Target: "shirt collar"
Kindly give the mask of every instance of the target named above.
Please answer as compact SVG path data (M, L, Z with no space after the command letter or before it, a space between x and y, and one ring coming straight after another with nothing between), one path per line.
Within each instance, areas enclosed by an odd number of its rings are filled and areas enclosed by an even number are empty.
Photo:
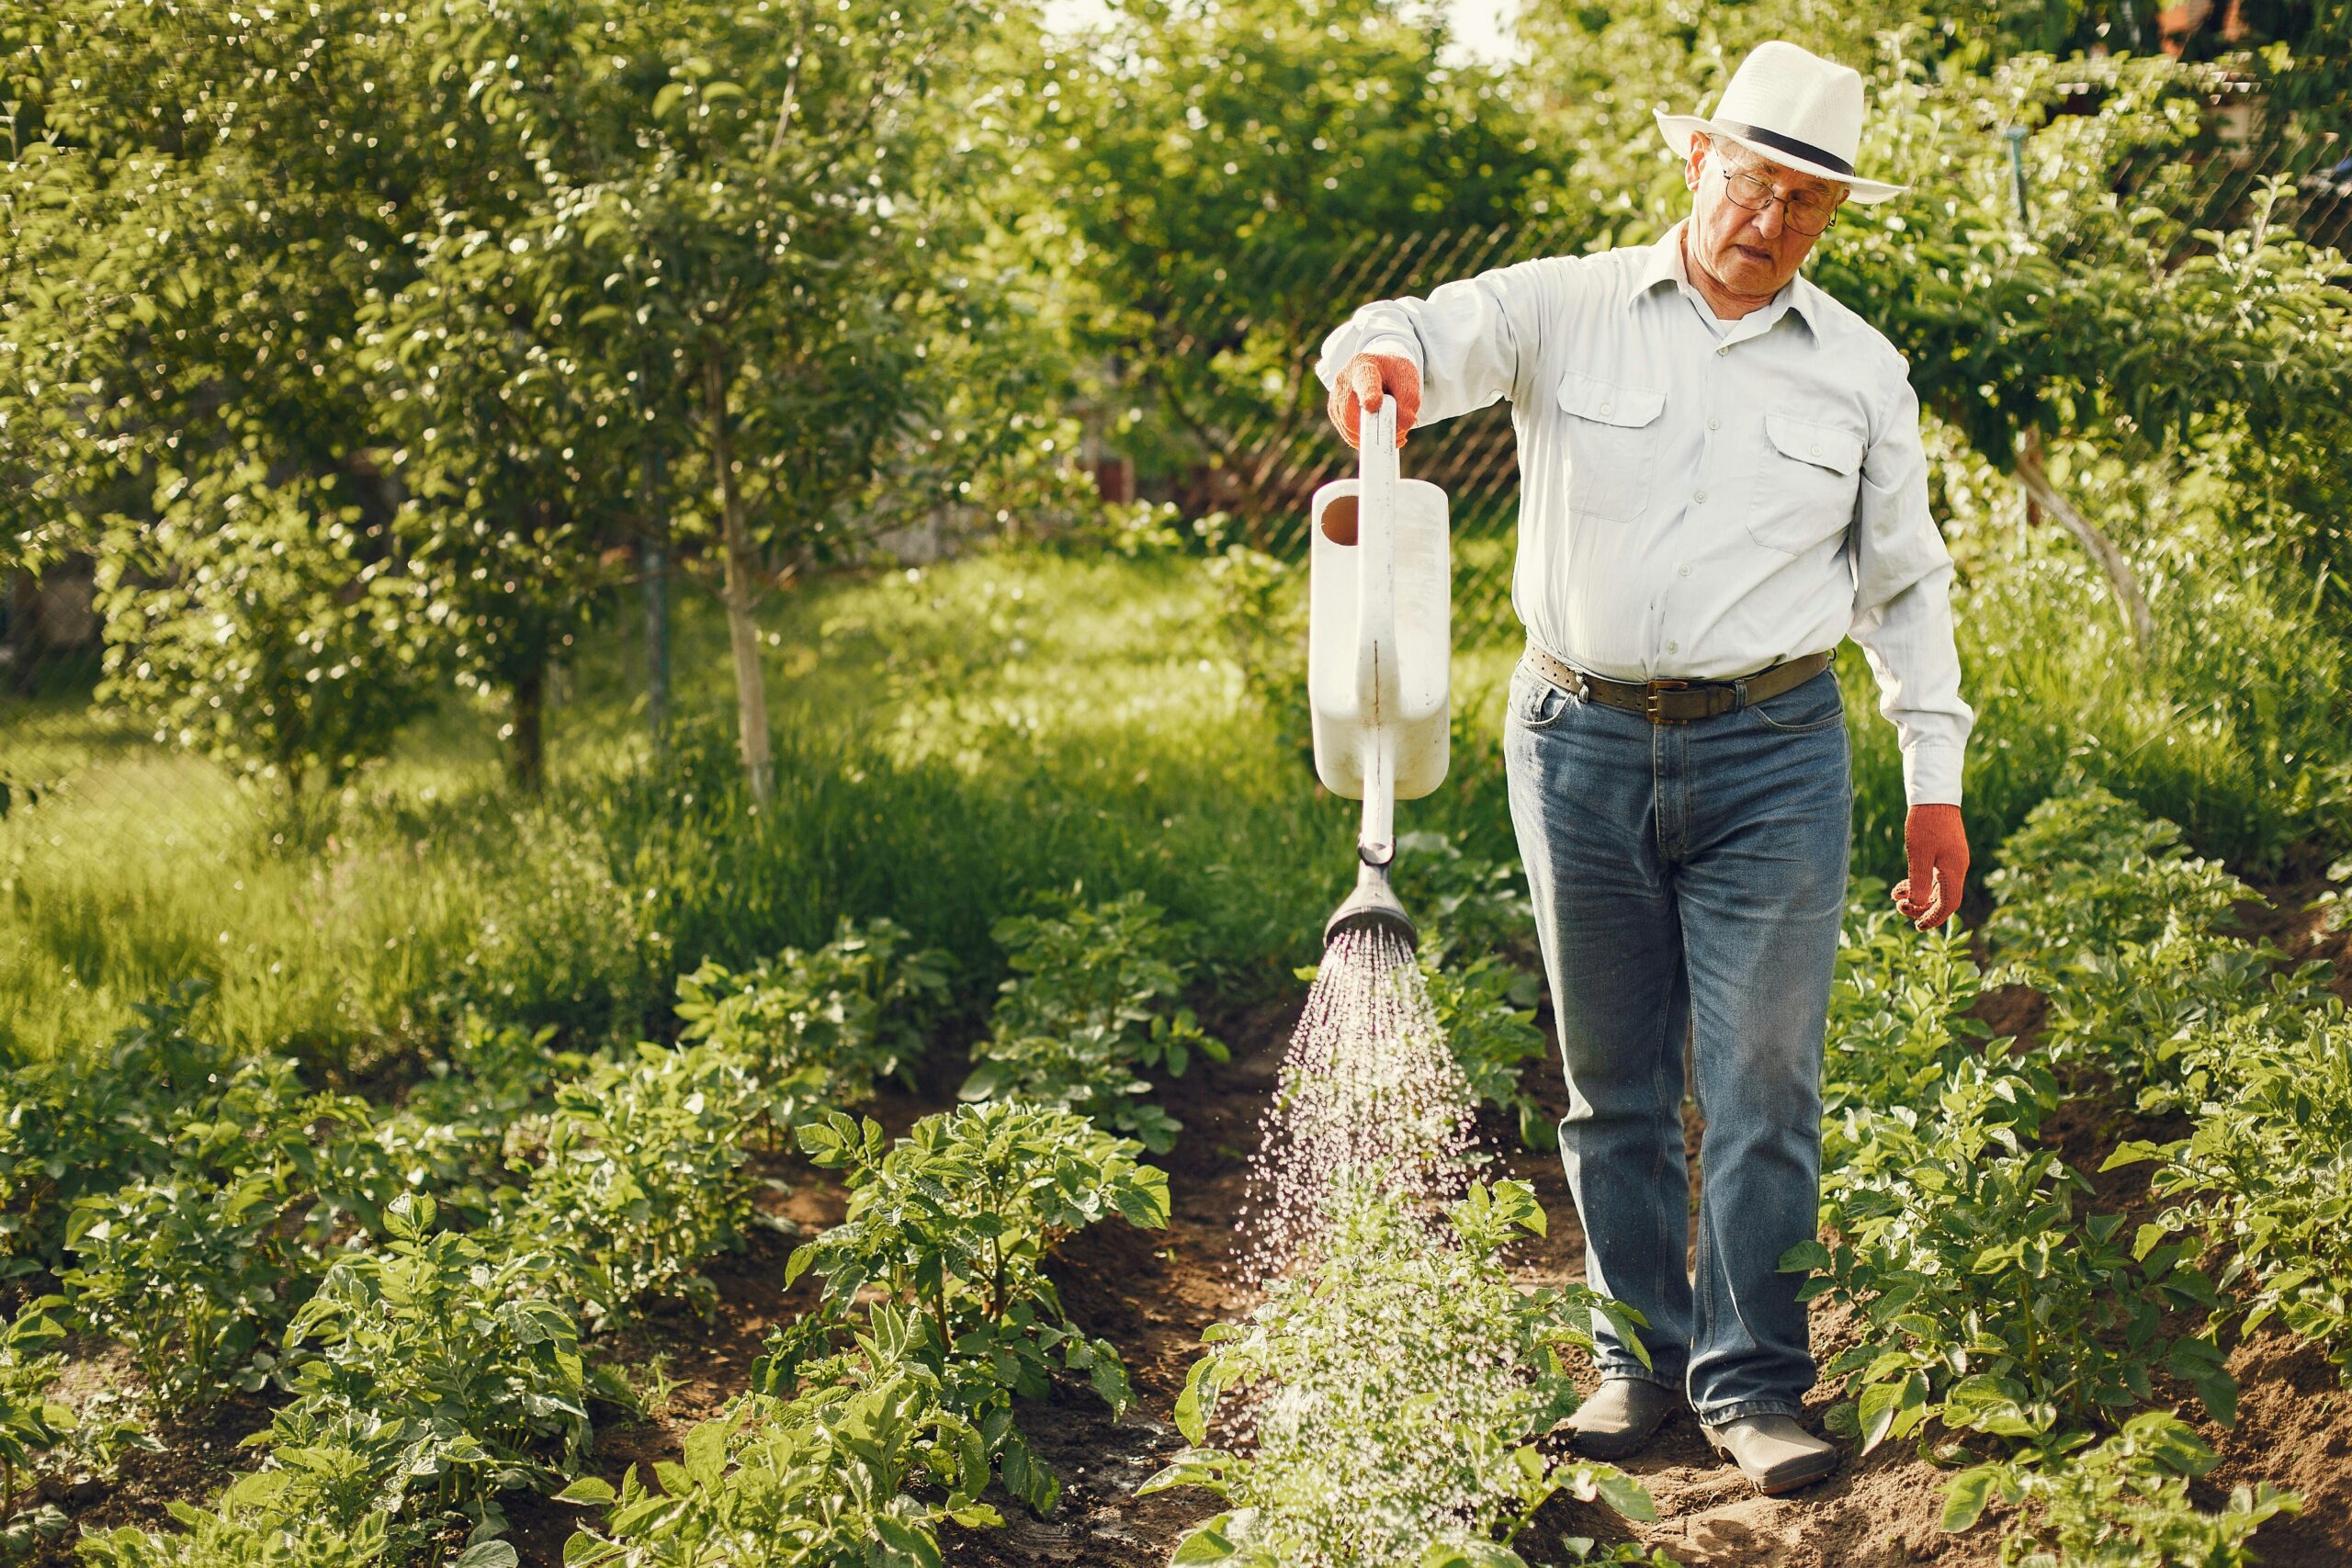
M1690 220L1679 219L1658 240L1644 249L1628 299L1628 307L1645 298L1657 285L1670 281L1680 287L1692 288L1682 264L1680 241ZM1773 316L1784 310L1796 312L1817 339L1821 333L1820 302L1815 296L1815 286L1800 273L1792 278L1762 310Z

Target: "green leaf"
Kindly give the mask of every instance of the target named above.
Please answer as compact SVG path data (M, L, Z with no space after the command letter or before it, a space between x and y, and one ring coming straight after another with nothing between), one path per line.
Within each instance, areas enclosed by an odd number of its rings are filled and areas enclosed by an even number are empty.
M1831 1268L1832 1257L1827 1247L1817 1239L1808 1239L1793 1245L1782 1254L1777 1265L1777 1271L1791 1272L1823 1270Z
M1957 1533L1971 1529L1979 1521L1990 1499L1997 1467L1991 1464L1979 1464L1956 1475L1947 1483L1945 1506L1939 1526L1944 1531Z

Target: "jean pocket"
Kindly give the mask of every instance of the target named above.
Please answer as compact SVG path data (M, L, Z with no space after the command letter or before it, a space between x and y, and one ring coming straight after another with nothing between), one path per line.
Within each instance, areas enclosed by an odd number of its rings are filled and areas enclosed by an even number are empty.
M1523 728L1541 731L1556 724L1578 700L1523 661L1514 671L1509 690L1508 704L1510 719Z
M1751 701L1746 708L1765 728L1782 733L1806 733L1826 729L1840 723L1844 716L1842 692L1834 668L1828 668L1787 690L1759 701Z

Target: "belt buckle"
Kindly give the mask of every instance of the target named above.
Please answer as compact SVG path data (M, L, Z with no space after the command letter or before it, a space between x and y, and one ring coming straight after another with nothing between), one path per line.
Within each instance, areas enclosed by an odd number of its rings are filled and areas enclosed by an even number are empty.
M1690 681L1679 679L1667 679L1646 682L1645 689L1645 715L1652 724L1677 724L1688 721L1667 717L1663 715L1660 704L1661 694L1666 691L1690 689Z

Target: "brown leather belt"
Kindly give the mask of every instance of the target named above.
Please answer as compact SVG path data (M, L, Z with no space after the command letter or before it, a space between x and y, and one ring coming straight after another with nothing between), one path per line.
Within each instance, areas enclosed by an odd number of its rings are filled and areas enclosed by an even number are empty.
M1548 679L1569 693L1642 714L1654 724L1681 723L1730 712L1792 688L1835 662L1835 648L1779 663L1734 680L1661 680L1645 682L1627 682L1601 677L1566 663L1530 642L1526 657Z

